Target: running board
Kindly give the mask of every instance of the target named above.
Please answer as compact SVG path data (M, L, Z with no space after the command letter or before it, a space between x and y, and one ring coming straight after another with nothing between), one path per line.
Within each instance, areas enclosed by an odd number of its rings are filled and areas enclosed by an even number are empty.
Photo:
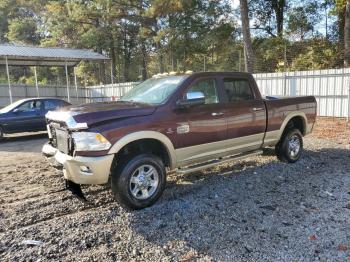
M199 171L205 169L213 167L219 164L227 163L230 162L244 159L250 157L260 155L264 152L262 150L258 150L258 151L249 152L244 154L234 155L227 157L206 162L182 168L177 169L176 172L180 174L187 174Z

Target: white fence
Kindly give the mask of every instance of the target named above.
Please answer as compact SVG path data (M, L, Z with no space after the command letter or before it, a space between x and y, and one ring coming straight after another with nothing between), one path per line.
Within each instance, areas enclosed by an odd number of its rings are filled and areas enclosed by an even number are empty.
M121 83L113 84L98 86L92 86L87 88L91 90L91 100L96 102L99 101L106 101L117 100L136 85L140 82L128 82L126 83Z
M109 101L114 99L116 100L119 98L129 90L137 83L132 82L128 83L122 83L110 85L98 86L91 86L86 88L78 87L77 89L73 86L69 88L70 100L71 104L78 104L101 101ZM56 97L68 101L67 87L63 86L39 86L39 95L35 86L22 85L16 84L12 84L11 86L13 101L16 101L24 98L35 97ZM0 84L0 108L10 104L9 89L7 84Z
M11 87L13 102L24 98L39 97L56 97L61 99L68 100L67 93L67 88L60 86L39 86L38 91L39 89L39 95L35 86L22 85L16 84L12 84ZM73 104L77 104L89 102L90 97L88 89L82 88L75 89L75 87L72 87L69 89L70 99ZM10 104L9 89L7 84L0 84L0 108Z
M260 90L263 95L282 96L286 95L289 96L315 96L318 104L318 116L345 117L350 117L350 96L349 92L350 86L350 69L332 69L330 70L324 70L276 73L262 74L256 74L254 75Z
M331 69L329 70L303 71L297 72L288 72L261 74L254 75L260 90L263 95L280 96L304 96L311 95L316 97L318 105L318 116L345 117L350 117L350 69ZM118 99L137 84L139 82L130 82L128 83L121 83L109 85L93 86L85 88L79 87L77 91L73 86L69 90L71 99L71 103L76 104L97 101L109 101ZM57 97L67 100L67 88L54 86L39 86L39 97ZM37 97L37 91L34 86L12 85L12 92L14 100L18 100L27 97ZM0 108L10 103L8 88L7 84L0 84Z

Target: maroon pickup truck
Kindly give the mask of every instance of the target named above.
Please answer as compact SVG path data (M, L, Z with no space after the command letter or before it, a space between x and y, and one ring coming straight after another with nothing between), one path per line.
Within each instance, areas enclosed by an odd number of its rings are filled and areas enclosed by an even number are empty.
M221 72L161 75L148 80L136 86L117 102L97 103L65 108L59 111L49 112L46 116L50 141L43 148L44 155L51 157L63 168L64 176L69 185L79 189L81 184L105 184L110 180L111 188L116 199L124 208L139 209L152 205L161 195L165 187L166 175L172 172L190 173L222 163L260 154L264 147L274 146L277 157L283 162L294 163L300 158L303 148L303 137L312 131L315 122L317 105L314 97L292 97L288 98L262 97L252 75L245 73Z

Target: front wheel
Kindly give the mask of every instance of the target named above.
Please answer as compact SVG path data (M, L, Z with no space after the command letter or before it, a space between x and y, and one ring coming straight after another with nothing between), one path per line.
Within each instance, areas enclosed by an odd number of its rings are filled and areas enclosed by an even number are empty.
M279 160L283 162L290 163L294 163L299 160L303 150L303 138L301 132L297 129L292 129L284 134L280 142L276 145L275 150L277 156Z
M126 158L117 162L115 170L112 172L111 183L111 187L116 200L124 207L131 209L141 209L150 206L156 202L164 190L166 182L166 173L164 165L160 158L151 154L142 154L137 156Z

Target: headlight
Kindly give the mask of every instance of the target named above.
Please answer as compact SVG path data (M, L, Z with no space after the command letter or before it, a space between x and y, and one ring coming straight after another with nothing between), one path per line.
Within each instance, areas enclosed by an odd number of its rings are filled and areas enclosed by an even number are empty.
M97 151L108 150L111 146L110 142L102 135L98 133L88 132L76 132L72 134L72 137L74 141L76 151Z

